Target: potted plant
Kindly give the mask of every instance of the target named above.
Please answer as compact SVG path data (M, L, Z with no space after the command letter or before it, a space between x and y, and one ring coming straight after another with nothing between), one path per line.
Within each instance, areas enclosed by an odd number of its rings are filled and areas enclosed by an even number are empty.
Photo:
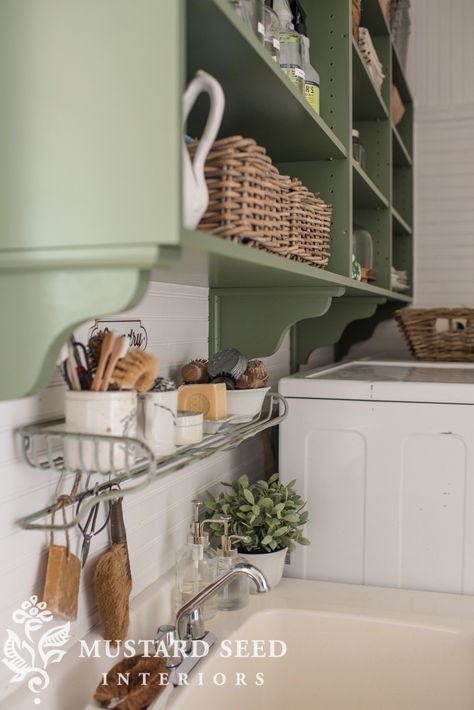
M302 509L307 505L295 490L295 480L285 485L279 481L279 473L275 473L267 480L259 480L251 484L245 474L232 483L222 483L233 490L221 492L217 500L210 492L206 492L204 504L211 517L220 518L230 515L229 528L232 535L245 536L248 541L238 549L240 554L264 573L270 586L275 587L281 580L287 550L295 550L295 543L306 545L311 543L303 536L301 528L307 521L308 513ZM222 524L211 524L214 535L223 535Z

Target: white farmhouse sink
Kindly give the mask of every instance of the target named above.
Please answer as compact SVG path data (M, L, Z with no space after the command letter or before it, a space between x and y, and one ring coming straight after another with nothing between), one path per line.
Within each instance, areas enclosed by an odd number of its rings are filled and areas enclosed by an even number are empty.
M267 594L252 595L248 607L240 611L219 613L208 625L218 639L207 658L203 659L189 675L189 687L169 688L150 706L150 710L474 710L474 597L379 588L291 579L284 579L278 587ZM41 707L50 710L97 710L98 706L91 699L102 674L110 669L118 659L80 657L79 643L74 643L61 662L51 667L51 683L41 696ZM129 639L153 639L158 625L173 621L171 605L174 576L171 572L133 599ZM271 650L265 641L282 640L288 649L282 658L258 657L235 657L236 641L246 642L241 651L253 641L258 641L255 652ZM34 697L25 684L0 704L1 709L32 710ZM227 658L221 656L223 639L232 642L234 655ZM94 630L87 637L88 646L102 637ZM243 681L243 673L248 686L235 684Z
M281 658L226 658L221 655L220 641L189 677L190 687L177 688L169 695L167 710L208 710L212 707L228 710L288 710L295 707L319 710L474 710L474 645L473 600L458 596L368 588L285 579L279 589L251 600L252 607L261 607L250 615L238 612L224 614L217 622L219 639L260 640L281 639L287 644L287 654ZM264 685L256 684L256 673L263 673ZM229 635L224 632L237 623L239 627ZM243 682L243 673L248 686L236 686L237 681Z

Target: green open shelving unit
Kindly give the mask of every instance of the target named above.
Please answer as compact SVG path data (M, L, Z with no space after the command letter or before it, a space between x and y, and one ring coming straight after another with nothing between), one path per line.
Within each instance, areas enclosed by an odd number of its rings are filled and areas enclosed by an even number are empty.
M226 94L226 113L220 136L238 134L252 137L264 146L281 171L300 179L334 206L331 260L325 271L198 232L185 232L181 242L193 263L202 265L204 283L210 285L211 351L232 343L254 357L273 354L288 328L292 328L292 361L294 369L305 362L315 347L337 342L348 325L354 321L387 316L387 309L376 310L385 303L404 305L411 301L413 272L413 212L412 191L413 107L408 85L394 49L389 29L379 0L363 0L362 25L369 29L386 76L381 92L377 90L351 32L351 0L304 0L313 63L321 75L321 117L314 114L288 79L234 13L227 0L187 0L187 79L203 68L220 80ZM369 285L351 280L351 239L353 224L360 224L371 232L374 242L374 258L377 280ZM406 115L397 130L391 122L391 82L395 82L406 105ZM391 290L391 265L410 272L410 291L402 294ZM357 128L367 152L366 172L352 159L352 127ZM191 116L187 131L198 136L207 108L203 102Z
M368 27L387 75L379 95L351 33L351 0L304 0L311 43L311 58L321 77L321 116L317 116L225 0L177 0L168 4L86 0L78 3L44 0L25 14L17 2L0 6L0 35L3 61L0 67L0 87L5 100L0 145L4 158L0 167L0 328L9 336L2 350L2 370L10 375L0 382L0 399L29 395L49 383L60 346L80 322L129 308L142 298L154 269L166 280L210 287L210 350L233 344L253 357L272 354L291 327L293 367L305 362L314 347L338 342L350 325L363 319L366 325L411 300L413 279L413 102L379 0L363 0L362 25ZM330 263L325 271L196 231L184 230L181 218L181 169L183 142L180 101L186 84L202 68L220 80L226 96L226 109L220 135L248 135L264 146L282 172L299 178L333 206ZM364 285L351 279L352 224L363 224L373 235L376 282ZM405 295L390 290L391 264L409 271L411 288ZM406 105L406 114L396 129L390 120L392 78ZM200 98L189 118L187 132L199 137L207 114L206 99ZM351 128L358 128L368 156L366 172L353 161Z

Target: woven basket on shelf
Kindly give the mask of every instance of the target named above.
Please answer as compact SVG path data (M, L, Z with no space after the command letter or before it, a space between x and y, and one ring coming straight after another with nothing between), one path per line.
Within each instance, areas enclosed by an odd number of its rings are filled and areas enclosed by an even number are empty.
M319 196L310 192L298 179L292 179L289 191L290 213L290 246L288 252L289 257L296 260L310 263L318 267L323 268L327 266L330 254L330 237L332 214L332 207L324 202Z
M359 28L361 20L361 0L352 0L352 33L355 39L358 39Z
M254 140L235 136L216 141L206 160L205 173L209 196L209 206L197 229L212 233L226 239L264 248L276 253L286 254L289 244L289 221L287 193L289 182L288 178L282 178L264 149L256 144ZM192 157L197 146L197 140L187 146Z
M413 355L420 360L462 362L474 362L474 309L468 308L436 308L432 309L404 309L395 312L395 317Z
M206 160L205 173L209 196L209 205L198 227L199 230L209 232L228 240L263 249L282 256L323 268L328 265L332 208L318 196L312 193L298 181L280 174L263 148L253 140L235 136L216 141ZM197 140L187 147L192 158L197 146Z

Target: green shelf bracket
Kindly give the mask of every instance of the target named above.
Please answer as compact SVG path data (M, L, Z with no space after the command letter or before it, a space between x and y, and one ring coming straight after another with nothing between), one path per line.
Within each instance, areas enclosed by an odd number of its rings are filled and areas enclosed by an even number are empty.
M144 297L151 272L134 268L97 268L77 269L71 268L55 268L26 271L6 271L0 274L0 303L11 305L0 309L0 330L4 337L2 360L3 376L0 380L0 400L27 396L47 385L53 375L57 356L61 346L79 324L102 314L125 311L138 303Z
M333 301L331 306L321 317L302 320L293 328L292 337L292 372L297 371L300 365L307 362L312 352L318 347L332 345L338 342L348 325L354 321L370 318L375 312L378 306L386 302L386 298L366 296L362 297L352 297L337 299Z
M343 359L347 354L352 346L359 342L367 340L374 334L376 328L381 322L392 318L395 311L407 305L399 302L388 301L387 303L380 305L372 316L361 322L356 322L350 323L343 333L341 338L336 345L335 358L338 361Z
M289 328L301 319L316 318L323 316L330 309L333 298L340 298L346 292L342 286L313 288L255 288L211 289L210 294L210 354L214 353L227 346L235 346L250 358L269 356L276 352Z

